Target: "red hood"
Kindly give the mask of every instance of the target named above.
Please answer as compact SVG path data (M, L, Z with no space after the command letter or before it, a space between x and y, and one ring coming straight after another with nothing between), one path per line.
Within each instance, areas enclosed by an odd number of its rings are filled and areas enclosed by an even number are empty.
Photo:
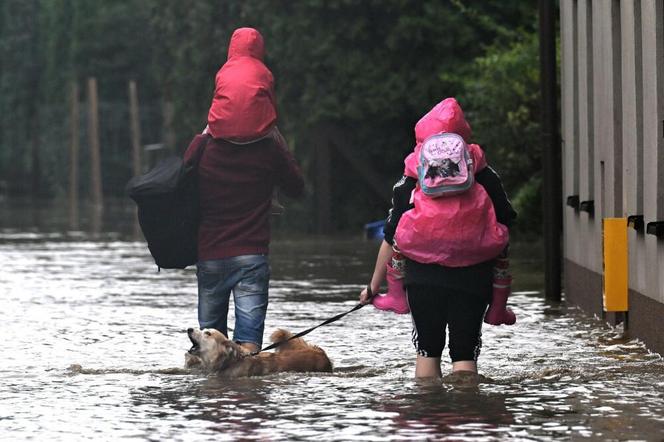
M256 29L250 28L239 28L234 31L229 44L228 53L228 60L234 57L238 57L247 56L255 58L261 61L263 60L265 51L264 48L264 41L262 36Z
M227 61L218 72L215 79L215 92L208 116L209 133L215 138L222 138L233 142L246 142L258 139L266 135L275 126L277 117L274 89L274 80L272 74L262 61L264 54L264 45L262 35L254 28L240 28L233 33L229 45Z

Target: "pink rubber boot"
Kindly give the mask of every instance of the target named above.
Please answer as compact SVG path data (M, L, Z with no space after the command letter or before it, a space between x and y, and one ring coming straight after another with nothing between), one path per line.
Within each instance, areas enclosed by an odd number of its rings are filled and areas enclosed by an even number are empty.
M516 321L516 317L512 310L507 307L507 300L511 293L511 284L512 278L508 271L509 261L505 258L497 259L496 267L494 268L493 289L491 303L485 315L484 322L493 325L513 325Z
M378 294L372 298L372 302L375 307L380 310L391 311L398 314L404 314L409 313L410 310L407 301L406 291L403 285L403 274L395 269L388 262L387 267L387 274L386 276L388 289L386 294Z

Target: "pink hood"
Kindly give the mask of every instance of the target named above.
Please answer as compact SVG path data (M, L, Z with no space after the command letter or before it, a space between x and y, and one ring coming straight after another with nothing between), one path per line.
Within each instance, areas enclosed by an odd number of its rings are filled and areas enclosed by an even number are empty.
M277 118L274 89L274 80L272 74L262 61L265 53L263 38L257 30L252 28L238 28L233 34L230 41L227 61L218 72L215 79L215 92L208 116L209 133L214 137L236 142L249 142L263 137L275 126Z
M417 166L419 154L419 150L423 141L430 136L439 133L443 133L450 132L459 134L468 144L471 137L471 129L465 118L462 110L455 98L450 97L443 100L436 105L415 124L415 133L416 145L413 152L406 157L405 162L405 169L404 174L413 177L417 177ZM476 170L482 169L477 167Z

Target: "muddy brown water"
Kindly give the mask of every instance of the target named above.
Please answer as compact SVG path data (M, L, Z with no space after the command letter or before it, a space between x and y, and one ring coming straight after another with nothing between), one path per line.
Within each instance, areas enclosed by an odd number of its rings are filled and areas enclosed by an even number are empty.
M378 312L369 306L311 333L307 338L326 350L336 366L333 374L282 374L230 381L182 370L185 350L190 346L185 329L196 324L196 291L194 270L157 272L142 241L133 239L130 210L116 212L115 222L84 220L72 231L54 206L32 207L2 203L0 226L0 324L3 359L0 369L0 440L8 440L280 440L579 440L664 440L664 361L637 341L624 338L622 329L603 327L598 320L564 304L547 304L540 294L542 275L530 244L514 248L515 293L510 300L519 319L515 326L484 327L480 371L485 378L478 388L465 388L451 383L414 381L410 317ZM271 255L272 278L266 336L277 326L300 331L352 307L373 266L377 244L358 237L279 239L274 242Z

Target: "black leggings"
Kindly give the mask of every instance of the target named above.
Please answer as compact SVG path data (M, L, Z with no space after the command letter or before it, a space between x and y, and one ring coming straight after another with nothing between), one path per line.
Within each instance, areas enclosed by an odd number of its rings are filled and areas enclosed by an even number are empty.
M446 328L449 327L450 340L449 344L450 356L453 362L469 360L476 361L479 355L481 346L481 331L484 315L489 303L491 295L490 290L482 294L464 292L431 285L410 284L407 288L408 297L413 323L412 341L416 348L418 355L426 357L441 357L446 342Z

